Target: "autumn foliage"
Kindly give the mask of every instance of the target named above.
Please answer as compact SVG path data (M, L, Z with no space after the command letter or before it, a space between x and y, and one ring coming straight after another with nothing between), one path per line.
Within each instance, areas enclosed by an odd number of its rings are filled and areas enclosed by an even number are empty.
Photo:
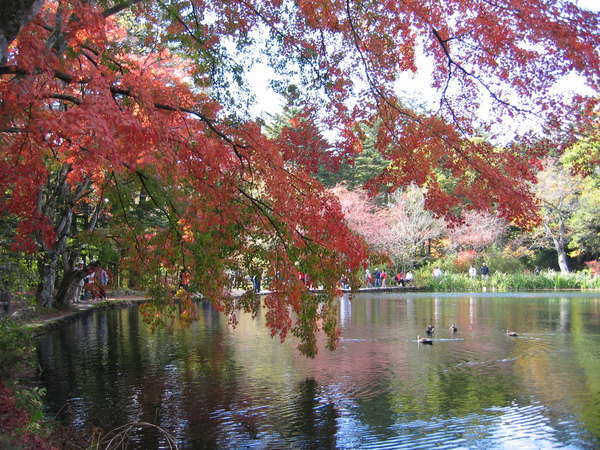
M449 233L450 242L450 246L455 249L474 250L481 250L497 242L503 235L506 231L507 227L506 221L488 212L473 211L469 211L465 213L462 223L456 225Z
M591 272L594 276L600 276L600 261L594 260L590 261L588 261L585 263L588 267Z
M539 147L532 153L516 145L500 150L485 141L470 140L476 127L492 131L491 124L476 120L480 97L489 96L498 115L537 117L558 134L566 117L574 119L594 105L590 98L562 102L544 94L562 76L575 70L593 87L598 87L597 16L563 1L550 6L541 0L487 2L462 0L382 3L300 1L292 4L278 1L190 2L46 0L37 13L13 11L23 27L16 33L4 33L9 44L0 55L0 202L2 211L19 219L14 247L42 255L40 275L50 280L81 225L77 218L85 214L88 233L94 233L99 216L115 227L110 233L130 265L147 274L190 272L191 284L232 316L237 306L228 295L231 271L265 267L280 295L266 301L268 324L282 337L292 329L308 353L314 349L313 335L320 322L333 339L329 308L315 308L305 295L297 273L306 273L332 293L340 272L357 269L366 257L363 241L345 227L340 203L311 176L327 154L331 159L361 151L360 122L384 121L377 136L377 147L393 164L374 183L393 189L413 183L427 186L427 207L442 215L463 201L476 210L497 207L501 215L521 223L532 219L532 198L522 184L531 178L531 163L544 149ZM337 131L338 141L330 147L311 126L292 127L275 140L265 137L258 123L233 114L228 102L236 103L227 78L240 72L228 52L231 40L241 48L265 44L273 67L283 76L293 76L303 87L299 101L329 128ZM439 110L430 114L413 112L396 98L394 87L396 73L416 70L416 55L420 45L433 64L433 86L439 97ZM153 206L157 220L140 228L139 210L144 201ZM48 305L55 289L44 280L37 295ZM449 176L455 181L450 189L441 180Z

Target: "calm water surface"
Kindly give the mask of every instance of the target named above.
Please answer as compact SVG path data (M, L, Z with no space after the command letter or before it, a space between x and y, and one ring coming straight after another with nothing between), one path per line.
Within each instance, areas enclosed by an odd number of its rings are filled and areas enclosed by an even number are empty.
M39 338L38 350L49 411L82 430L94 424L108 430L132 421L143 421L160 425L176 437L181 448L575 448L600 448L600 294L552 294L359 295L339 299L339 313L343 336L338 350L332 353L322 349L313 361L300 356L292 340L283 343L271 338L261 317L241 316L237 329L229 329L223 317L206 305L199 305L199 320L186 327L179 325L152 331L135 308L94 313ZM165 448L166 442L153 430L139 429L133 436L133 449ZM415 339L431 321L436 327L433 346L418 344ZM505 336L506 327L520 332L519 338ZM459 332L451 336L448 324L456 322Z

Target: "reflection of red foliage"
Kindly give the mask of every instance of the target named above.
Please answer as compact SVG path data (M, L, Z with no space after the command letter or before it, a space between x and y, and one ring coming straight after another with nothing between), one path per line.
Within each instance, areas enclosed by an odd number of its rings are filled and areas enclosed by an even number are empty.
M591 260L593 261L588 261L584 263L588 266L588 267L594 276L600 276L600 261L596 260Z
M0 382L0 434L4 434L14 439L15 445L18 441L22 448L29 449L51 449L51 447L39 437L29 432L19 432L19 430L27 426L30 421L30 415L25 409L17 407L14 393Z

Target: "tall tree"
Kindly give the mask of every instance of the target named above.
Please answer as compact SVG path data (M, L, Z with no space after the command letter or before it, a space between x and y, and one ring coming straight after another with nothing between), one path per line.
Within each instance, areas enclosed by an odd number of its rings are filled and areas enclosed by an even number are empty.
M566 250L570 235L568 227L568 221L577 209L579 205L579 198L582 186L580 177L573 175L555 159L547 159L542 170L538 174L534 190L539 201L541 216L541 226L547 238L551 240L557 253L559 265L561 272L569 272Z
M582 176L582 190L577 209L571 217L568 224L572 232L569 247L584 256L596 259L600 257L600 223L598 219L600 215L600 141L599 128L596 126L589 135L581 139L575 144L567 149L560 159L566 167Z

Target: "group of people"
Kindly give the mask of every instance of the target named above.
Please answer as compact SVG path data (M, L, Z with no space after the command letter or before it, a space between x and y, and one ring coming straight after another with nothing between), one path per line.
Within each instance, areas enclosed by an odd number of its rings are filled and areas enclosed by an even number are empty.
M85 275L80 281L73 302L78 303L81 301L94 300L98 299L103 300L107 298L106 289L110 281L110 276L108 272L97 263L92 263L85 267L82 261L77 263L76 268L78 270L84 271Z
M385 269L380 270L376 269L372 274L368 268L365 271L365 281L366 287L380 287L384 288L387 287L388 278L389 276ZM392 283L398 286L404 286L409 283L411 283L413 279L413 275L411 271L405 273L398 271L391 279Z
M479 270L479 274L480 274L482 278L488 278L489 276L489 270L488 266L484 263L483 263ZM470 266L468 273L471 278L476 278L478 273L477 269L473 266Z
M476 278L478 274L483 278L486 279L489 277L489 269L487 265L483 263L478 271L472 264L467 272L471 278ZM442 270L438 267L435 267L432 272L433 278L440 278L443 274Z

